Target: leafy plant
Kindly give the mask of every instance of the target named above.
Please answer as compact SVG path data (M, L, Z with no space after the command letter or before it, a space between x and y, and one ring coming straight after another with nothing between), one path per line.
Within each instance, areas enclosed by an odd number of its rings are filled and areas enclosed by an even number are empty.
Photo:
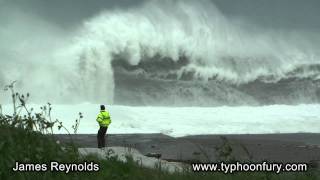
M3 115L1 104L0 107L0 124L9 125L13 127L18 127L24 129L28 131L37 131L46 134L53 134L53 128L56 124L58 130L63 129L70 135L70 131L64 126L62 122L57 119L53 121L51 116L52 112L52 106L50 102L40 108L40 112L34 112L34 108L30 108L26 105L30 97L30 93L24 94L20 94L14 90L15 81L10 84L5 86L4 91L10 91L11 93L13 108L13 115ZM79 116L75 121L75 123L72 127L74 135L76 134L80 124L80 122L83 117L82 113L80 111Z

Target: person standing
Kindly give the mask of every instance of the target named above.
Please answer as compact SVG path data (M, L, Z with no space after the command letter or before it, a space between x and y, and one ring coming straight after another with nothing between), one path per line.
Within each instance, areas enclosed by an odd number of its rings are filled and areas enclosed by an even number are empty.
M98 131L97 138L98 144L98 148L104 148L105 146L105 137L108 127L111 123L111 120L109 112L107 112L105 107L106 106L102 105L100 107L100 112L97 117L96 121L98 122L100 127Z

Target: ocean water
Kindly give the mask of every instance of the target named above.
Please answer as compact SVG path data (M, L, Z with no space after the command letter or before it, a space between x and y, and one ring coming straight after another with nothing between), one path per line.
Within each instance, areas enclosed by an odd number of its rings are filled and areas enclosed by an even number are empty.
M16 79L15 91L32 94L29 102L37 109L44 101L53 103L53 117L59 119L70 129L79 112L83 112L84 118L80 123L79 133L96 134L98 127L95 118L99 110L99 104L107 104L113 120L108 133L162 133L172 136L181 136L199 134L287 133L306 132L320 133L320 37L317 29L309 27L302 29L285 29L274 26L262 26L266 16L256 17L262 24L256 24L244 17L230 16L212 1L176 0L178 1L165 0L161 1L144 1L128 8L113 8L98 11L85 19L79 19L75 27L66 28L49 19L36 14L28 13L21 7L14 8L6 7L0 28L0 89ZM291 7L298 16L305 13L290 6L276 7L275 3L270 3L266 13L274 14L277 8L283 9L285 15ZM8 92L0 91L0 104L9 104L11 96ZM278 16L285 22L294 19L294 24L298 24L297 17ZM4 111L10 113L10 106L5 105ZM303 8L304 2L296 8ZM64 133L55 129L55 133ZM318 21L313 24L318 28Z
M163 1L146 1L130 8L117 8L97 12L90 17L80 21L78 26L68 29L63 28L45 18L11 10L4 14L10 19L0 31L0 41L5 43L0 49L0 83L1 87L15 80L17 90L32 93L32 102L39 103L48 101L56 104L78 104L83 102L117 104L132 106L233 106L287 104L320 104L320 42L319 33L315 30L294 29L290 30L272 27L265 28L239 17L226 16L213 1L203 1L181 0L175 1L165 0ZM0 93L0 100L7 100L6 94ZM273 14L274 8L267 11Z
M320 105L299 105L295 106L287 105L273 105L269 106L252 106L230 107L226 106L218 107L141 107L119 106L106 106L111 115L112 123L107 132L113 134L144 133L162 133L167 135L176 137L189 135L212 134L250 134L273 133L297 133L301 132L314 133L320 133ZM96 134L99 127L95 119L99 111L99 105L93 104L79 104L77 105L53 105L52 117L61 121L72 132L71 127L78 116L79 111L83 113L84 117L81 121L78 133L89 134ZM11 106L3 106L4 112L11 112ZM54 133L66 133L66 131L54 129ZM40 107L36 105L30 105L36 110Z

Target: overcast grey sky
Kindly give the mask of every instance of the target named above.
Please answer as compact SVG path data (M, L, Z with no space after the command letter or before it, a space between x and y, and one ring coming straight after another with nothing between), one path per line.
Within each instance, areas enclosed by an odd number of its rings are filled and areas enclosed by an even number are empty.
M307 29L310 29L316 31L320 29L320 0L254 0L212 0L225 16L252 22L257 25L272 28ZM80 23L85 19L89 18L102 11L115 8L128 8L141 5L146 0L66 0L0 0L1 4L0 11L0 16L6 16L1 12L4 8L9 9L13 7L17 8L22 11L35 14L35 15L40 16L49 21L65 27L70 27Z

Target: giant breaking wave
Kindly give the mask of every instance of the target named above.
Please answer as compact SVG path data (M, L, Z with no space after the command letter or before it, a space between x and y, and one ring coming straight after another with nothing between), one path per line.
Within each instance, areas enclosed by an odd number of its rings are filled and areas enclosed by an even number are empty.
M32 34L30 38L23 37L24 41L10 41L3 53L3 58L8 60L1 61L0 84L5 84L15 79L19 79L19 88L36 94L38 99L47 99L53 102L77 102L109 103L131 105L210 106L227 105L251 105L316 103L320 102L320 73L319 52L316 47L318 41L307 36L304 32L284 32L280 30L264 29L246 22L226 17L212 3L191 1L149 1L139 7L123 10L119 9L103 12L85 22L82 26L71 32L66 32L39 19L31 18L28 24L23 24L28 35ZM22 25L18 23L12 23L1 29L0 38L11 38L9 31ZM35 34L34 29L39 30ZM12 55L12 51L18 52Z

